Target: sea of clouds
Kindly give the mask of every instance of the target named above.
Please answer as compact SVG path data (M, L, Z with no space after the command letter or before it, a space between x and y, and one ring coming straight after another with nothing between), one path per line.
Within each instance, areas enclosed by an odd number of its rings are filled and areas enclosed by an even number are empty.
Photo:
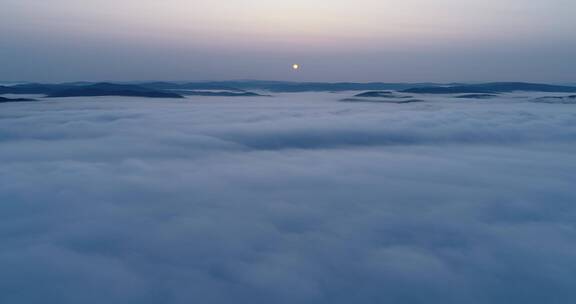
M193 97L181 101L107 97L56 99L43 102L0 104L0 304L88 304L359 303L440 303L445 304L574 303L576 296L576 105L538 104L520 95L488 100L465 100L424 96L425 102L409 104L338 102L351 94L305 93L256 98Z

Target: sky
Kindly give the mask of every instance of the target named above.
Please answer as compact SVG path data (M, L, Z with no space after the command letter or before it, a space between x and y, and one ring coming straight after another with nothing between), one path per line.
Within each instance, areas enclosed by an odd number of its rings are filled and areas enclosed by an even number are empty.
M325 0L162 0L0 0L0 80L8 81L141 80L195 80L262 79L305 81L434 81L438 82L508 80L554 82L574 82L573 73L576 63L572 56L576 51L576 21L573 17L576 5L572 0ZM290 67L295 63L302 64L302 69L295 73Z
M573 104L533 103L534 96L519 93L482 101L430 97L420 103L398 104L338 102L351 94L307 93L255 98L193 97L184 100L107 97L54 99L37 103L0 103L0 303L31 304L187 304L272 303L341 304L360 303L447 304L574 303L576 272L576 190L576 109Z

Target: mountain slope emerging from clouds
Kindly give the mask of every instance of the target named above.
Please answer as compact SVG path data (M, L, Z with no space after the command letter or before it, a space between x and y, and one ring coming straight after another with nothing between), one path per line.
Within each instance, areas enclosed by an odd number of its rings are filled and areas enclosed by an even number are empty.
M568 86L543 84L515 82L503 82L501 83L490 83L470 85L444 86L425 87L417 88L412 88L404 90L404 92L413 93L440 94L451 94L474 93L506 93L518 91L535 92L553 92L576 93L576 87Z
M518 91L545 92L576 92L576 87L559 85L514 82L475 84L446 84L424 83L382 83L378 82L366 83L343 82L339 83L267 81L247 81L217 81L195 82L146 82L113 84L109 83L74 83L52 84L22 84L11 86L0 86L0 94L46 94L50 95L81 94L88 96L96 96L97 92L118 91L142 92L146 90L153 91L179 93L189 91L220 91L229 93L221 96L230 96L241 95L249 90L256 90L283 93L314 92L370 91L386 91L391 90L412 93L446 94L481 93L502 93Z
M0 96L0 103L17 102L21 102L36 101L35 99L27 98L9 98Z
M135 85L105 83L99 83L91 85L75 87L54 92L49 94L47 97L85 97L108 96L124 96L137 97L160 98L183 98L183 96L175 93L152 89Z

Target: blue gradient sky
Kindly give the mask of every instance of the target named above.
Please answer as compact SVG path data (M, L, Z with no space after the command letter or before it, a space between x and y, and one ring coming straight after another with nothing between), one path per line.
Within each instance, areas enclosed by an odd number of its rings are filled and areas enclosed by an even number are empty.
M210 0L0 0L0 54L1 80L65 81L72 80L134 80L163 79L168 80L259 79L335 81L467 81L512 80L558 82L574 81L576 42L576 2L572 0L335 0L240 0L232 1ZM291 63L301 63L304 67L296 73L290 69Z

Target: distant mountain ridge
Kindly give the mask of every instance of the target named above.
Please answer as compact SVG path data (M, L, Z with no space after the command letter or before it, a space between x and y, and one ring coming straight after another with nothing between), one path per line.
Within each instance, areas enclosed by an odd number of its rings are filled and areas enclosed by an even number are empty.
M576 104L576 95L572 95L570 96L549 96L537 98L532 101L540 103L559 104Z
M239 89L252 90L263 90L271 92L284 93L309 92L321 92L325 91L329 92L354 91L372 91L395 90L402 90L411 88L435 86L440 84L428 83L393 83L371 82L366 83L348 82L325 83L321 82L295 82L273 81L225 81L223 82L209 82L212 84L216 84L229 87L234 87ZM199 83L192 83L196 85Z
M24 84L20 84L8 86L0 86L0 94L50 94L57 91L74 88L80 85L66 83L58 84L51 84L29 83Z
M212 96L254 96L259 94L249 92L248 90L256 90L280 93L315 92L369 91L399 91L407 93L434 94L493 94L517 91L544 92L559 92L576 93L576 86L515 82L499 82L476 84L453 83L449 84L429 83L392 83L372 82L366 83L344 82L330 83L312 82L263 81L254 80L234 81L177 82L165 82L97 83L77 82L57 84L45 84L35 83L0 86L0 94L44 94L52 97L72 94L74 92L88 96L97 96L92 94L109 93L115 91L123 95L128 91L134 96L147 95L141 92L156 92L149 95L189 95ZM86 90L97 89L91 93ZM203 92L209 90L222 92ZM89 88L96 85L101 88ZM108 87L101 87L106 83ZM116 88L110 87L112 85L117 86ZM95 91L103 91L99 93Z
M430 94L452 94L475 93L493 94L496 93L505 93L517 91L538 92L553 92L576 93L576 87L560 85L554 85L534 83L512 82L498 82L494 83L486 83L482 84L466 85L431 87L412 88L403 90L403 92L411 93Z
M0 103L18 102L23 102L36 101L35 99L23 98L11 98L1 97L0 95Z
M264 96L259 94L216 84L190 84L168 83L136 84L114 83L91 83L80 82L76 83L50 84L39 84L35 83L14 85L10 86L0 86L0 94L42 94L50 98L61 97L100 96L125 96L140 97L163 98L183 98L184 95L191 96L222 96L231 97L254 96Z
M183 96L175 93L152 89L135 85L131 85L107 83L100 83L84 86L78 86L53 92L48 94L47 97L74 97L119 96L141 97L160 98L183 98Z

